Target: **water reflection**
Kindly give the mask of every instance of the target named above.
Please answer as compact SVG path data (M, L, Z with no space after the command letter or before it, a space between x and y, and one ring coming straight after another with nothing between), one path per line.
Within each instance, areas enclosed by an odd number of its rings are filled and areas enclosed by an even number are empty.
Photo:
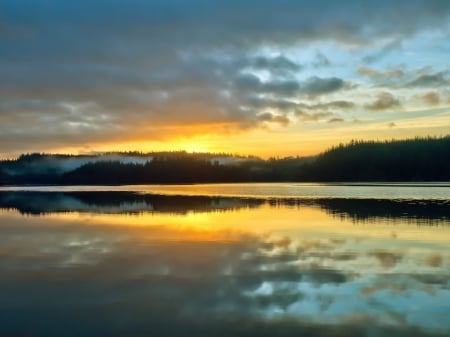
M0 191L0 209L15 209L24 214L40 214L64 212L119 213L136 213L149 212L179 214L186 214L190 212L203 212L226 211L260 207L264 205L269 205L273 207L318 207L333 215L341 217L347 217L355 221L364 221L372 219L404 219L410 221L422 220L421 223L446 222L450 221L450 200L369 199L318 198L314 199L295 199L271 198L267 199L211 196L160 195L121 191L113 192L102 191L54 192L19 191Z
M375 201L361 201L360 206L349 200L307 200L288 201L255 199L159 196L128 193L57 193L21 193L0 194L0 279L0 335L11 336L321 336L447 336L450 331L450 226L411 226L405 219L432 219L449 225L446 203ZM361 226L353 220L362 218L367 225ZM388 217L397 225L379 220Z
M219 197L197 196L176 196L145 194L129 192L104 192L100 191L86 192L6 192L2 191L0 194L0 208L9 208L16 209L23 214L40 214L62 212L82 212L105 213L133 213L150 212L180 214L185 214L191 211L196 212L204 212L239 209L239 208L256 207L264 203L264 200L235 198L231 197L225 198Z

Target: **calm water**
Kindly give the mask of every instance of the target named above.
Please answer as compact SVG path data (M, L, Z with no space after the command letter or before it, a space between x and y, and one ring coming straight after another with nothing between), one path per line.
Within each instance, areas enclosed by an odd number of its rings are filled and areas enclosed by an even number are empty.
M108 187L18 188L0 189L0 336L304 336L450 336L450 185L358 186L275 184L220 185Z

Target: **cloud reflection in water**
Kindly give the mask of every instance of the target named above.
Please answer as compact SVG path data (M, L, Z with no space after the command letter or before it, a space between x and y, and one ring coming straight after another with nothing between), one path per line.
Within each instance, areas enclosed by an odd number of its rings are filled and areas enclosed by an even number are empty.
M335 217L319 202L294 205L243 199L179 199L136 196L137 201L116 196L87 196L45 195L45 209L38 212L38 203L28 204L34 211L24 211L20 195L6 197L1 195L2 209L0 213L0 329L2 335L61 336L149 335L172 336L289 336L295 334L314 336L433 336L446 335L450 330L450 257L447 249L450 239L448 221L441 218L440 226L418 226L399 217L386 224L377 217L368 217L363 224L355 223L351 217ZM151 211L129 212L137 205L152 205ZM67 196L78 208L74 214L65 200ZM5 208L15 208L26 214L41 214L33 218ZM46 202L56 197L58 203Z

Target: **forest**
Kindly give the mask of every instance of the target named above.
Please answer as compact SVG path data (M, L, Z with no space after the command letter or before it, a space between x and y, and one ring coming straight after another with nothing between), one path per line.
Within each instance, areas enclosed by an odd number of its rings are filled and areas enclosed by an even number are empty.
M24 155L15 160L4 161L0 162L0 185L98 185L151 184L259 182L405 182L450 181L450 136L384 141L352 141L346 144L340 144L314 157L297 157L261 159L254 157L240 157L222 154L194 154L183 152L172 152L141 154L135 152L99 158L95 156L79 157L75 156L38 154Z

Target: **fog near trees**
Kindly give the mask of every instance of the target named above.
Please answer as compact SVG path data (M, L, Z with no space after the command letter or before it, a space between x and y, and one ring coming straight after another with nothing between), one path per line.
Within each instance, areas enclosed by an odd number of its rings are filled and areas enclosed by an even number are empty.
M371 141L352 141L347 144L340 144L314 157L299 157L275 158L265 160L255 157L241 157L224 154L169 152L142 153L136 152L82 156L34 154L21 156L17 160L0 162L0 185L47 184L74 185L102 185L174 183L255 182L333 182L392 181L450 181L450 136L436 138L434 137L379 142Z

